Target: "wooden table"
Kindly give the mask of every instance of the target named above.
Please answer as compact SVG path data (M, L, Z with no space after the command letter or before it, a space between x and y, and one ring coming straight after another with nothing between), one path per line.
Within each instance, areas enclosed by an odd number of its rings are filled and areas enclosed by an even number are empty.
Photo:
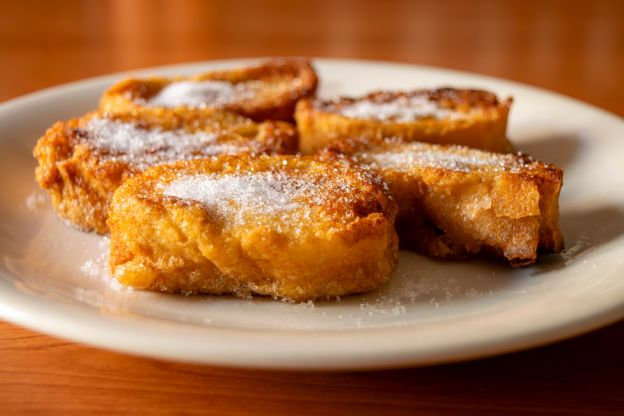
M51 2L22 0L0 3L0 101L62 82L128 69L181 62L234 57L281 55L301 55L394 60L460 69L516 80L558 91L624 116L624 1L444 1L364 2L328 0L309 2L269 1L238 2L168 1ZM522 413L547 414L624 414L624 322L584 336L535 350L466 363L426 368L364 373L307 373L251 371L178 364L127 356L78 345L0 322L0 414L41 413L86 414L96 413L323 414L499 414Z

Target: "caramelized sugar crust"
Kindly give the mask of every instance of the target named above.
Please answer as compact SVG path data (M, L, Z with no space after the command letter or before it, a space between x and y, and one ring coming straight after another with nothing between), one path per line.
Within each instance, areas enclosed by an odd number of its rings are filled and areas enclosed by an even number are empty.
M174 113L202 113L208 109L216 108L233 112L250 118L256 121L273 120L292 121L296 102L300 99L314 96L318 82L316 72L308 60L297 58L276 58L255 66L208 72L193 76L168 78L158 77L143 79L129 79L116 84L103 94L100 103L100 110L112 113L132 113L140 109L144 112L156 114L163 106L170 107ZM189 88L202 82L215 86L204 95L203 104L180 101L180 94L175 95L175 100L168 103L166 98L162 99L159 93L175 84L179 84Z
M292 153L296 151L296 132L293 126L284 122L268 122L257 124L244 117L221 111L212 110L199 117L196 113L185 116L163 109L159 111L160 119L141 112L133 114L111 115L100 112L92 112L80 118L55 123L39 140L33 152L39 164L35 171L35 177L40 186L51 194L53 203L58 215L79 228L104 234L109 231L106 223L108 207L115 189L127 178L153 165L178 160L206 157L222 153Z
M110 272L122 283L144 289L169 292L222 294L231 293L243 297L258 294L296 301L335 297L373 290L388 280L398 261L398 240L393 226L397 208L378 176L339 160L323 162L309 157L237 155L158 166L128 180L115 192L108 220L111 232Z
M311 154L339 140L354 137L368 138L397 137L407 141L419 141L437 144L456 144L496 152L507 152L514 149L506 137L507 121L512 99L499 100L494 94L486 91L467 89L442 88L430 90L419 90L407 92L396 92L380 91L356 98L343 97L333 100L307 99L299 101L296 109L295 116L300 137L300 149L305 154Z
M438 258L462 258L483 253L506 259L515 267L535 263L538 253L560 252L563 248L563 239L558 225L559 214L558 201L563 175L562 170L551 164L540 162L520 154L496 154L459 146L435 145L391 139L377 140L357 140L343 141L324 151L323 158L345 157L382 175L399 207L396 227L403 247Z

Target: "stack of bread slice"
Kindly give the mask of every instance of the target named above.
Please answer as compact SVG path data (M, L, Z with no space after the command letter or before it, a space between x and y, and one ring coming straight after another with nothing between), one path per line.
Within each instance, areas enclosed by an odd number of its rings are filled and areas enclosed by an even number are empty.
M505 134L511 99L500 101L492 92L448 88L399 92L381 91L357 98L315 99L318 77L308 61L295 58L271 60L252 67L215 71L189 77L134 79L119 82L103 94L98 110L76 119L54 124L39 141L33 153L39 162L35 176L41 187L49 191L58 215L81 229L111 235L109 270L117 280L134 287L173 293L235 294L244 297L256 294L292 301L331 298L374 290L389 279L398 262L398 246L438 258L453 259L485 254L519 266L535 263L539 253L559 252L564 246L558 224L558 199L563 172L553 165L532 160L529 156L516 154Z

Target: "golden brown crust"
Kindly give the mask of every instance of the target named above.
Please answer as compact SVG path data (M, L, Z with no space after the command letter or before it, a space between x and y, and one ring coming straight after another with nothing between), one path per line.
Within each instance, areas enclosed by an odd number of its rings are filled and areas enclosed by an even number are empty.
M199 293L233 293L239 296L257 294L297 301L334 297L373 290L386 281L398 262L398 241L393 225L397 209L378 177L341 161L323 162L306 157L276 156L240 156L191 161L155 167L126 181L115 193L110 211L111 249L110 265L112 274L123 283L140 288L168 292ZM212 181L240 179L261 189L247 191L242 200L228 199L228 188L220 188L211 181L210 186L217 187L215 196L208 202L167 193L174 181L208 177ZM262 191L277 191L288 199L273 206L262 199ZM251 198L249 217L245 217L245 198ZM301 186L306 188L294 197L288 193ZM226 198L219 206L218 198ZM201 183L191 189L201 189Z
M152 152L147 160L143 155L134 161L122 152L99 148L85 131L85 126L94 118L131 123L142 128L169 131L181 130L190 133L204 132L218 135L214 143L228 145L228 152L273 153L294 153L297 148L295 127L283 122L268 122L257 124L245 118L224 112L215 111L208 116L200 117L193 115L186 117L167 111L161 111L162 118L156 120L149 114L145 116L140 112L136 114L108 115L96 111L79 118L56 123L40 138L33 152L40 165L35 169L35 178L41 187L50 192L55 209L60 217L67 220L79 228L104 234L108 232L106 222L108 207L114 191L125 179L143 170L147 166L159 163L159 150ZM181 159L202 156L201 149L197 155L187 154L179 155Z
M512 102L511 97L501 102L494 94L479 90L442 88L433 90L419 90L408 92L376 92L357 98L341 98L334 100L319 100L307 99L299 101L295 113L295 117L300 137L300 147L303 154L311 154L336 141L348 138L367 138L397 137L411 141L420 141L438 144L455 144L497 152L507 152L513 149L506 137L506 129L509 110ZM400 106L405 106L404 101L413 98L424 98L442 109L462 117L425 117L405 120L392 118L348 117L340 113L350 106L366 103L377 105L382 104L395 103Z
M525 155L497 154L456 146L435 145L402 141L398 139L348 140L337 143L332 147L323 151L321 158L347 157L354 162L368 167L381 175L388 184L392 195L399 205L397 228L402 246L434 257L447 258L459 258L484 253L507 259L514 267L534 263L538 253L560 252L563 248L563 240L558 223L558 200L563 174L557 166L536 161Z
M218 109L230 111L250 118L256 121L271 120L292 121L297 100L314 96L319 81L310 61L299 58L276 58L256 66L209 72L189 77L134 79L124 80L112 87L101 96L100 109L110 113L132 113L140 109L145 113L153 114L155 118L162 108L146 106L146 102L170 83L182 81L222 81L237 86L245 86L245 90L252 91L250 96L236 99L231 102L215 104L208 103L200 108L185 106L171 107L172 113L201 114L216 105Z

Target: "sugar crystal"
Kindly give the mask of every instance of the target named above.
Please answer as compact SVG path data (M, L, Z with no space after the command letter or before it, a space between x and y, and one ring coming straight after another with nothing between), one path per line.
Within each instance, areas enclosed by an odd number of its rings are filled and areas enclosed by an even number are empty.
M183 129L167 130L156 127L150 128L143 127L131 122L100 117L93 117L78 132L78 136L89 143L92 148L99 153L103 160L111 159L130 164L142 168L159 163L199 158L217 154L230 153L235 153L241 149L226 143L219 142L216 134L201 131L197 132L190 132Z
M384 149L361 152L359 156L363 162L373 164L383 168L402 170L410 170L415 167L428 168L437 168L458 171L469 172L476 169L484 168L494 170L512 171L516 168L523 166L523 162L514 155L510 154L501 154L485 152L474 149L468 149L455 146L446 147L413 142L400 144Z
M234 84L225 81L209 80L204 81L183 81L173 82L167 85L154 96L145 101L145 105L152 107L173 107L184 106L192 108L213 107L220 107L236 101L250 99L254 97L254 93L244 83Z
M182 176L167 185L163 191L163 195L198 202L222 217L235 218L237 223L244 223L258 215L286 219L281 217L290 215L295 212L302 216L306 215L306 206L300 203L297 199L314 197L316 193L314 185L301 179L292 178L282 173L276 172L260 172L251 174L203 175Z
M390 120L400 122L409 122L424 118L445 119L450 119L465 118L465 113L442 107L435 101L425 96L416 95L411 97L402 96L388 102L380 102L372 100L359 100L339 108L337 111L344 116L357 119L367 119Z

